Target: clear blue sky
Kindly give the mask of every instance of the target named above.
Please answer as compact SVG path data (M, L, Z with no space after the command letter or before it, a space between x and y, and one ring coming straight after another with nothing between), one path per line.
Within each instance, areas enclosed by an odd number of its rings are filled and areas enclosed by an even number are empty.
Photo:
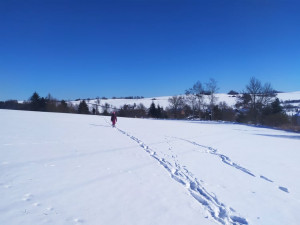
M43 97L50 93L58 99L93 98L97 96L141 96L148 97L181 94L198 80L204 83L213 77L218 83L220 92L227 92L231 90L243 91L250 78L254 76L264 82L270 82L275 89L282 91L300 91L300 2L295 0L227 0L187 1L147 0L113 1L42 0L30 1L0 0L0 100L15 99L21 100L29 98L35 90Z

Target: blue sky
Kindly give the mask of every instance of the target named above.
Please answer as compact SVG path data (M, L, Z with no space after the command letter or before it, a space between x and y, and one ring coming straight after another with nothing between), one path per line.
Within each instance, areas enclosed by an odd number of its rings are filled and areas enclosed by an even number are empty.
M264 82L270 82L277 91L300 91L300 4L295 0L235 0L185 1L151 0L110 1L42 0L30 1L0 0L0 100L15 99L21 100L29 98L35 90L43 97L50 93L58 99L93 98L97 96L141 96L148 97L181 94L198 80L204 83L213 78L218 81L219 92L227 92L231 90L242 91L252 76Z

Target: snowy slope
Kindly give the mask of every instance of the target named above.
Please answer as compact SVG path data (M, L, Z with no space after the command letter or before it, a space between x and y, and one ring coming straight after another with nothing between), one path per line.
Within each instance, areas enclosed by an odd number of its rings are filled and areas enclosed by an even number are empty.
M100 99L100 105L104 106L106 103L113 107L114 108L118 109L124 105L125 104L133 105L134 104L138 105L142 103L148 109L153 101L156 105L159 105L165 109L165 108L169 106L169 104L168 99L172 96L164 96L162 97L158 97L139 99ZM217 99L217 103L224 102L226 102L229 106L233 107L236 103L236 97L231 95L219 93L217 94L216 95ZM296 92L278 93L277 96L278 97L280 101L296 100L300 100L300 91ZM93 104L96 104L97 101L98 100L91 100L87 102L92 110ZM78 105L81 101L72 101L70 102L74 105ZM207 96L205 96L204 100L207 104L209 101ZM299 106L299 103L295 103L291 105Z
M299 224L300 218L298 211L300 207L300 182L298 178L300 171L298 160L300 156L300 134L290 133L283 131L226 123L179 121L119 118L116 129L110 126L108 117L85 115L64 114L0 110L0 196L0 224L129 224L165 224L265 224L280 225L284 224L295 225Z
M278 93L277 96L280 100L284 101L291 100L300 100L300 91L296 92L292 92L282 93Z

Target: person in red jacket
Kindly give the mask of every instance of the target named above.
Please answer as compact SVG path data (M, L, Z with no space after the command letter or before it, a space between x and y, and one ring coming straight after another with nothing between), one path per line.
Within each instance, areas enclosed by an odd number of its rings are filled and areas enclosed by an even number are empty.
M116 113L114 111L111 116L112 127L113 126L114 128L117 121Z

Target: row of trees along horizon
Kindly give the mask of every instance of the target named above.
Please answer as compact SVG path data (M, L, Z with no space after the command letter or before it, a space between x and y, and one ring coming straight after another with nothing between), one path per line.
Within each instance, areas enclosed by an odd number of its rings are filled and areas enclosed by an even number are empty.
M231 90L228 94L237 98L236 103L234 108L229 106L224 102L217 103L217 99L216 94L219 89L216 80L211 79L205 84L198 81L190 88L185 91L185 95L172 96L168 99L169 103L169 107L163 108L153 102L148 109L143 104L135 105L137 104L130 105L126 104L117 109L108 104L100 105L101 99L96 97L96 104L91 104L91 107L88 106L90 99L80 101L78 106L64 100L60 101L54 98L49 94L45 98L40 96L36 91L27 101L20 103L16 100L0 101L0 109L7 109L22 110L50 112L73 113L85 114L108 115L111 111L116 111L118 116L124 117L176 119L191 119L214 120L218 120L243 123L267 125L267 126L278 127L300 131L300 125L297 117L288 116L285 112L280 101L276 97L277 93L272 87L270 83L263 84L253 76L246 86L244 91L240 93ZM127 97L124 99L141 99L144 97ZM204 100L208 98L208 102ZM99 107L102 109L99 112ZM104 97L102 99L108 99Z

